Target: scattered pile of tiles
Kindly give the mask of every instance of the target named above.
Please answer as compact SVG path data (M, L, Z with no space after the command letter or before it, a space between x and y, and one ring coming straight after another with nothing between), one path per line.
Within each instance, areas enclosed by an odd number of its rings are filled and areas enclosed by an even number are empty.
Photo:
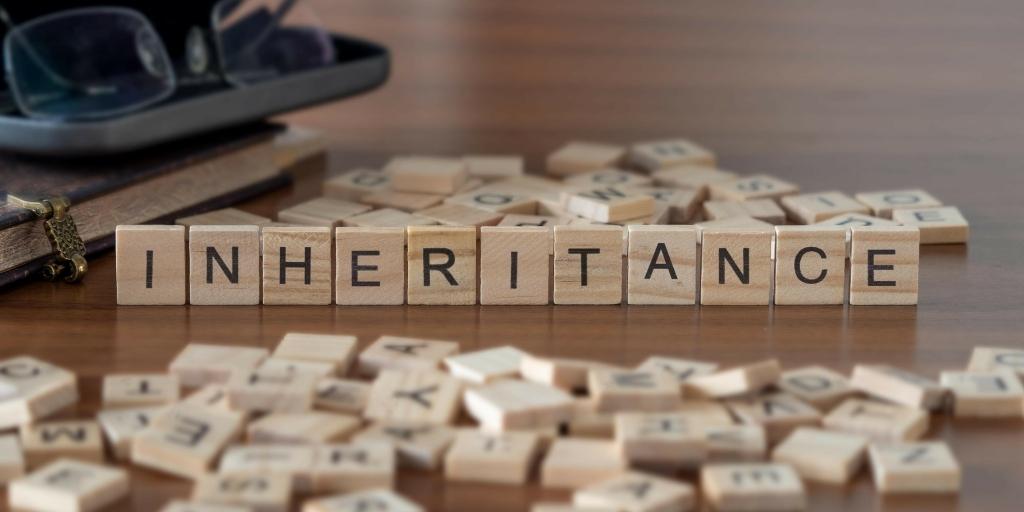
M419 511L424 508L394 491L406 472L441 472L447 480L524 486L536 478L543 487L567 489L573 503L535 503L533 512L584 510L688 511L702 502L718 510L801 510L808 502L805 481L843 485L869 466L879 493L957 493L962 470L947 443L926 439L931 415L949 413L957 417L1018 418L1024 417L1024 349L977 347L965 370L943 371L937 380L886 365L856 365L850 377L816 365L785 370L773 359L721 370L716 363L653 356L634 368L532 355L509 345L460 354L458 342L383 336L360 351L354 336L289 333L272 352L255 347L190 344L170 363L167 374L107 374L102 385L102 409L94 419L52 419L79 400L75 374L27 355L0 361L0 429L20 428L20 435L0 435L0 479L8 485L8 502L12 509L42 511L94 511L115 504L130 492L126 463L194 482L190 500L168 503L163 512L287 511L300 504L304 512Z

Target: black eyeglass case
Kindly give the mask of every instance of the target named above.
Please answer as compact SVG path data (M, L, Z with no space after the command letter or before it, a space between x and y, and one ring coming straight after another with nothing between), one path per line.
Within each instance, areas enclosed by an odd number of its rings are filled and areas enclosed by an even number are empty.
M390 73L390 55L388 49L373 42L351 37L333 35L337 58L335 65L285 76L244 87L226 87L174 96L150 108L119 117L97 121L71 122L32 119L16 115L0 115L0 151L55 157L99 156L134 151L166 142L238 125L259 121L275 115L367 92L385 83Z

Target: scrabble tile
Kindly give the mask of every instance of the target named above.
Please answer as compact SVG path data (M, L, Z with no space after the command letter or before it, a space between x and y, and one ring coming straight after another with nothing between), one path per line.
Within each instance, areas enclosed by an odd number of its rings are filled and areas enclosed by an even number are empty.
M414 226L407 228L407 303L411 305L472 305L476 303L477 287L477 229L473 227L448 227Z
M160 509L160 512L252 512L249 508L242 506L199 503L181 500L175 500L166 504L164 508Z
M555 225L566 225L571 218L562 216L538 215L507 214L497 226L498 227L551 227Z
M254 225L259 226L271 222L271 219L234 208L225 208L179 218L175 220L175 224L190 228L194 226L231 226Z
M694 377L702 375L709 375L718 370L718 364L714 363L659 356L650 356L635 368L639 371L660 373L664 373L675 379L678 383L681 391L688 380Z
M567 393L557 388L545 386L534 382L507 379L467 389L464 396L464 403L467 411L483 429L498 432L507 430L536 428L557 425L570 419L572 414L572 397Z
M466 165L461 159L419 156L393 158L387 165L385 171L390 175L392 188L397 191L404 192L442 194L451 194L457 192L465 183L469 177Z
M381 336L358 355L358 370L361 375L371 377L386 369L397 370L431 370L439 368L441 362L446 358L459 352L459 344L455 342L393 336Z
M655 213L651 218L662 222L654 222L660 224L689 224L700 211L702 205L697 191L690 189L681 189L668 187L646 186L639 186L631 189L637 192L650 196L656 200ZM654 218L659 216L663 217L667 210L667 218Z
M774 301L776 305L842 305L845 300L846 272L846 232L843 228L820 226L776 226L775 251L775 272Z
M553 247L552 230L542 227L483 227L480 231L480 304L485 305L546 305L550 301L549 282L551 271L550 255Z
M720 371L713 374L694 377L688 380L686 384L688 393L692 392L700 396L714 398L725 398L756 393L768 386L777 382L781 375L781 368L777 360L771 359Z
M507 484L523 484L528 481L531 468L540 448L540 442L537 434L529 432L516 432L490 433L469 429L459 429L445 459L445 479L451 481L476 482Z
M679 407L681 395L677 380L663 372L627 370L591 369L588 384L590 395L594 398L598 412L643 411L664 411Z
M619 304L622 300L622 259L623 235L622 228L617 226L583 225L585 226L554 226L554 295L553 299L555 304Z
M1019 378L1024 379L1024 349L1004 347L975 346L973 350L967 369L970 371L993 371L1003 369L1009 370L1015 373Z
M13 434L0 435L0 486L10 481L23 475L26 469L26 465L25 458L18 437Z
M129 493L129 479L127 473L122 469L71 459L61 459L10 483L8 490L8 505L15 510L24 510L62 512L90 512L100 510L116 503Z
M773 199L752 199L743 201L721 200L713 200L703 203L703 210L704 218L708 220L719 220L734 217L751 217L772 224L785 224L786 214Z
M405 212L412 212L421 210L441 204L445 197L444 195L405 192L401 192L390 190L378 192L362 197L361 202L368 205L379 208L390 208Z
M521 357L520 373L525 380L536 382L568 390L583 390L587 389L590 368L594 368L595 364L589 361L561 358L542 357L526 354Z
M231 475L244 476L253 474L283 476L289 479L291 487L295 492L308 493L313 490L315 475L313 469L320 447L312 445L264 444L266 445L235 445L227 448L220 460L217 472L222 475Z
M943 386L951 391L953 398L953 415L959 417L1024 417L1024 388L1018 378L1010 370L1002 369L994 371L943 371L940 376L940 381Z
M850 305L916 305L918 300L919 230L915 227L854 227L851 231L850 282Z
M228 505L239 505L247 507L256 512L287 512L290 506L292 489L291 479L284 475L253 473L246 474L229 474L205 475L197 480L192 493L192 499L199 502Z
M122 305L184 305L186 297L187 274L186 269L185 228L181 226L164 226L148 225L142 226L120 225L115 228L117 304Z
M663 304L686 305L694 304L696 296L697 234L696 228L689 226L629 226L627 230L628 236L628 247L627 262L628 266L627 293L628 304Z
M273 357L289 360L301 361L324 362L331 364L339 374L346 374L355 358L357 340L355 336L347 335L304 333L288 332L280 341L273 353Z
M185 397L179 404L184 405L188 405L211 409L215 411L231 411L225 386L222 384L207 384Z
M933 410L938 408L942 405L946 392L939 383L931 379L896 367L882 364L878 365L858 365L854 367L850 383L853 388L879 399L907 406Z
M335 229L335 303L339 305L402 305L405 301L405 246L406 236L405 229L397 227L369 228L346 228Z
M703 424L694 421L683 412L656 412L654 413L620 413L615 415L615 440L622 455L632 467L642 467L663 470L677 470L683 468L693 468L698 466L707 458L707 444Z
M695 166L713 168L716 164L716 155L708 149L692 141L684 139L667 139L634 144L630 149L628 158L630 163L646 170L651 171L679 166Z
M348 492L369 489L383 488L390 489L394 487L396 475L396 460L394 448L388 443L369 442L323 445L317 449L317 457L313 465L313 493L318 494L337 492Z
M361 415L369 399L371 384L362 381L332 378L323 378L317 381L314 392L314 407L318 409L351 414Z
M541 465L541 483L544 487L577 488L616 476L626 471L627 463L619 453L616 445L613 441L567 438L558 438L552 443Z
M575 491L573 495L573 504L580 507L604 507L609 510L621 510L633 512L684 511L692 510L696 500L694 488L690 483L634 471L589 485Z
M857 214L866 215L870 213L870 208L844 193L837 191L820 192L786 196L780 199L780 203L790 219L799 224L814 224L843 214Z
M364 416L372 420L413 421L434 424L451 424L459 409L459 400L462 390L462 382L438 371L386 370L381 371L374 382Z
M788 464L803 478L810 481L837 484L845 484L855 477L863 466L866 458L867 439L860 435L823 430L816 428L801 427L796 430L774 449L772 456L773 462Z
M776 385L779 389L808 403L822 411L828 411L846 399L856 395L857 391L850 386L849 381L845 376L825 367L811 365L791 370L784 371Z
M573 437L613 439L615 434L615 419L616 415L612 413L598 412L594 400L590 397L578 397L573 397L573 409L572 416L566 424L569 435Z
M856 213L850 213L837 215L815 223L813 225L828 226L839 226L847 228L873 226L896 226L902 225L891 220L864 214Z
M704 431L709 459L718 462L755 461L764 460L768 444L765 429L760 425L734 425L733 424L704 426Z
M874 441L883 442L909 441L918 439L927 433L929 425L929 415L925 410L866 400L852 398L843 402L824 417L822 423L825 428L863 435Z
M303 506L302 512L367 512L371 511L390 512L425 512L424 508L394 492L386 489L373 489L351 493L337 495L306 501Z
M303 412L312 409L314 387L318 377L308 373L288 371L271 371L256 368L256 370L238 371L232 374L225 387L231 409L254 412Z
M501 379L510 378L518 376L522 358L526 353L514 346L501 346L450 356L444 359L445 366L451 375L464 380L475 383L486 383Z
M280 358L278 357L271 357L263 361L256 370L261 373L304 373L312 375L315 377L330 377L336 375L336 368L332 363L324 361L304 361Z
M133 464L185 478L194 478L207 472L213 462L227 445L239 437L244 417L242 413L194 405L175 404L151 420L149 427L136 433L131 442L131 458Z
M732 425L734 424L734 419L732 415L724 404L720 402L691 397L687 397L675 411L683 414L691 423L700 425L706 427Z
M346 218L343 223L346 228L404 228L410 226L416 226L439 225L437 221L396 209L392 208L382 208Z
M5 430L46 418L78 401L77 377L69 371L41 360L28 356L18 356L0 361L0 430Z
M588 187L602 187L606 186L623 187L648 186L653 184L653 178L644 175L613 168L605 168L574 175L568 177L564 179L564 183L575 186Z
M323 193L325 197L355 202L360 202L366 196L379 192L387 191L390 187L391 177L386 173L371 169L364 169L360 168L351 170L326 180L323 185Z
M563 201L567 212L592 220L606 223L623 221L652 215L655 210L656 202L653 197L622 186L599 185L588 187L579 187L563 192Z
M251 443L275 444L323 444L344 441L354 433L361 425L361 421L357 417L333 413L311 411L299 413L273 413L258 419L248 425L248 438Z
M186 387L198 387L216 383L226 383L232 372L238 370L248 370L255 369L270 353L263 348L195 343L189 343L175 358L169 365L169 373L178 377L180 384Z
M470 177L481 179L485 182L501 181L522 176L525 168L524 157L517 155L466 155L462 159L465 164Z
M855 199L870 208L872 215L891 220L894 210L910 208L929 208L942 206L941 202L923 190L917 189L899 190L859 193L855 194Z
M702 467L700 476L703 493L707 501L714 509L722 512L755 510L767 512L804 510L808 504L804 484L792 467L784 464L758 463L736 463L734 464L715 464Z
M352 436L354 442L380 442L392 444L398 456L398 463L402 467L425 470L436 470L441 467L444 456L455 437L456 432L454 428L448 426L417 422L392 421L374 423Z
M709 184L709 194L711 199L717 199L737 201L742 201L756 199L778 199L785 196L798 194L800 190L798 185L767 175L762 174L742 177L733 181L722 181Z
M968 223L958 208L951 206L943 207L904 209L897 209L892 212L892 220L906 226L919 227L921 244L959 244L966 243L969 237L969 228Z
M574 141L567 144L547 156L546 163L547 174L564 177L604 168L614 167L625 157L626 149L620 146L600 143Z
M370 211L370 206L345 200L320 197L290 207L280 211L277 216L280 222L309 226L319 226L333 228L341 226L344 219Z
M538 202L536 198L516 188L504 187L499 184L482 187L467 193L452 196L444 200L445 204L462 206L491 212L509 214L515 213L532 215L536 213Z
M675 166L658 170L651 173L656 185L661 186L695 190L699 202L704 202L710 194L710 184L721 182L730 182L739 178L735 173L718 169L701 166Z
M581 507L566 503L542 502L538 503L534 503L529 512L609 512L609 509L605 507Z
M961 470L959 464L947 445L942 442L920 442L918 443L872 444L869 448L869 455L875 486L881 494L925 494L938 493L943 494L959 492L961 483Z
M262 236L263 250L262 277L263 305L326 305L332 302L332 229L328 227L277 227L263 229Z
M189 302L194 305L255 305L260 303L260 227L255 225L197 225L189 228Z
M157 374L108 374L103 377L102 400L104 408L123 408L165 404L178 401L180 393L179 379L175 375Z
M710 230L731 229L742 229L762 231L774 235L775 226L753 218L745 217L732 217L718 220L701 222L694 224L698 231L700 241L703 243L703 233Z
M781 392L776 392L744 400L734 400L729 403L729 407L742 423L763 425L769 443L773 444L782 440L798 427L807 426L818 426L821 422L821 413L811 405L791 395Z
M21 443L27 465L31 469L40 467L60 458L72 458L84 461L102 463L104 458L103 447L103 438L98 423L87 420L64 420L62 421L49 421L26 426L21 429Z
M771 298L772 270L772 247L773 233L769 231L754 230L738 228L723 228L719 229L705 229L702 234L701 296L700 300L702 305L768 305Z
M131 443L135 434L148 427L155 417L163 411L163 406L151 406L134 408L104 410L97 413L97 419L112 453L115 459L119 461L126 461L130 459L131 453Z
M504 215L499 213L456 203L448 203L415 212L417 216L432 220L444 226L493 226L498 224Z

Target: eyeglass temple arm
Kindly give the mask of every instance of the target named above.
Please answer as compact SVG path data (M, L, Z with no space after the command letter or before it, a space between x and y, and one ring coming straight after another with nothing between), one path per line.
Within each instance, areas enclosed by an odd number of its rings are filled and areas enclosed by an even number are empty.
M278 26L283 18L285 18L299 0L284 0L274 13L268 26L260 35L248 43L240 53L248 53L252 51L256 48L273 32L274 28Z
M32 61L41 69L55 82L61 86L70 89L75 89L79 87L72 83L49 67L44 60L35 50L16 28L7 10L0 3L0 21L6 28L10 36L18 38L21 45L23 45Z

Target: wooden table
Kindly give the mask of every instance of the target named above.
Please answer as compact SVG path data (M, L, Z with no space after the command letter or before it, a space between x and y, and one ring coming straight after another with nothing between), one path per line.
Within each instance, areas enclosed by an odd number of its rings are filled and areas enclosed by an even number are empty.
M467 349L511 343L542 354L589 357L631 365L652 354L672 354L730 364L776 356L788 367L819 362L847 372L854 363L887 362L934 374L942 368L963 368L973 345L1022 346L1024 283L1021 193L1024 189L1024 71L1024 26L1018 0L970 2L926 0L879 2L713 2L589 0L584 1L322 0L313 3L333 28L383 41L394 50L394 76L383 91L294 115L289 120L324 130L331 141L331 172L359 165L378 165L395 153L460 154L470 152L524 153L534 171L540 171L543 155L570 138L624 143L663 136L689 136L717 150L725 168L747 173L766 172L797 182L808 191L838 189L849 192L919 186L963 210L973 229L971 244L922 247L920 306L914 307L254 307L115 307L112 255L96 258L82 286L34 283L0 293L0 357L28 353L77 370L84 391L83 414L95 411L101 374L119 371L160 371L188 341L273 346L286 331L353 333L366 343L383 333L457 340ZM1020 421L951 421L936 417L932 433L951 442L965 469L963 492L957 497L881 499L865 475L847 489L811 485L812 510L1019 511L1024 477L1024 424ZM399 490L435 510L525 510L534 499L565 499L569 493L538 488L445 484L429 474L402 474ZM119 509L151 511L169 497L187 494L187 483L136 469L132 498ZM266 215L300 199L287 189L242 206Z

